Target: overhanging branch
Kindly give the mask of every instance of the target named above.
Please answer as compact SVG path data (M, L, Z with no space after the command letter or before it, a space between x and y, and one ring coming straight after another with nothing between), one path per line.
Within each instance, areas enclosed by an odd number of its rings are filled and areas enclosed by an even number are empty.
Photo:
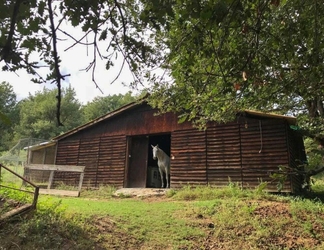
M58 126L63 126L60 119L61 101L62 94L61 91L61 79L64 79L60 72L59 65L59 61L56 44L57 43L56 30L54 24L54 17L52 7L52 0L48 0L47 5L48 3L48 8L50 23L50 27L52 32L52 36L53 40L52 39L53 48L54 66L55 80L57 84L58 92L57 97L56 95L57 101L57 109L56 114Z

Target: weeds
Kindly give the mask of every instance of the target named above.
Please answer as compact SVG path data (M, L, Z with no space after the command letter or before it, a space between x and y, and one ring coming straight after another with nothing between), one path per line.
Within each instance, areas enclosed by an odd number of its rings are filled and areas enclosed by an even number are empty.
M243 198L252 197L256 198L256 197L260 198L265 197L269 195L265 190L266 184L262 183L257 187L253 190L249 190L247 189L243 190L239 184L234 183L230 182L227 187L220 188L212 186L200 186L194 187L189 185L185 186L180 189L176 190L171 190L166 194L168 198L173 198L177 200L184 200L188 201L193 200L205 200L220 199L225 197L228 198Z

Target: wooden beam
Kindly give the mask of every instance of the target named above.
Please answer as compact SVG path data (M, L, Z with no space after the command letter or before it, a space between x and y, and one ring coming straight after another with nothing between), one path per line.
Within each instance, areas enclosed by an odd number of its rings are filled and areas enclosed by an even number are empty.
M81 192L82 187L83 183L84 173L83 171L80 175L80 177L78 191Z
M78 197L80 196L80 192L78 191L65 190L49 189L39 189L39 193L41 194L48 195L52 195L65 196Z
M14 216L25 212L29 210L34 209L33 205L31 204L26 204L22 206L9 211L9 212L6 213L0 216L0 221L2 221Z
M80 173L84 172L85 166L66 165L61 165L43 164L29 164L24 167L26 168L36 170L47 170L54 171L71 172L80 172Z
M50 173L49 181L47 189L51 189L52 187L52 185L54 177L54 172L56 171L52 170Z

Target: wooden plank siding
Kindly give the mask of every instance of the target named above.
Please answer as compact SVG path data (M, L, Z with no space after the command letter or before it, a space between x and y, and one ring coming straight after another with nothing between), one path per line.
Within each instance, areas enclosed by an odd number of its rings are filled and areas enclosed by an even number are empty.
M126 136L105 136L100 138L99 157L98 162L97 181L97 185L101 184L117 186L118 187L123 187L124 179L125 167L126 151L125 153L126 147Z
M79 140L80 144L79 145L79 152L77 165L79 165L86 166L85 171L84 184L90 187L96 186L97 182L98 162L99 146L100 140L101 139L93 137L95 138L83 138Z
M58 165L67 165L66 167L68 168L68 165L81 165L82 164L78 164L79 154L80 144L80 140L73 140L69 141L58 141L56 160L55 164ZM79 181L79 176L75 173L71 173L58 171L55 175L53 182L53 187L55 187L61 183L62 182L66 185L70 185L77 186ZM86 166L85 164L82 165Z
M207 181L206 164L206 132L193 129L188 130L175 131L171 135L171 164L170 168L171 176L171 187L178 187L187 184L198 185L202 184L206 185Z
M222 186L227 185L230 181L234 183L242 183L241 155L240 135L239 128L240 128L239 124L230 124L226 125L225 124L213 127L207 128L207 167L208 183L215 186Z
M289 164L289 160L287 146L286 124L282 122L273 120L250 120L249 123L240 124L241 149L243 182L243 187L256 187L262 182L268 182L267 190L277 192L277 182L270 177L270 174L278 171L278 166L281 165ZM291 191L290 183L287 179L282 190L287 192Z
M303 153L298 153L303 147L302 137L297 137L295 131L290 130L288 121L282 117L274 118L263 116L239 116L235 121L224 124L218 124L209 122L206 130L194 129L190 123L178 124L176 114L153 115L155 111L145 104L131 109L99 121L83 128L79 128L69 135L58 140L56 159L55 164L62 165L86 165L84 180L84 186L95 187L102 185L111 185L119 187L125 187L128 176L125 176L126 167L127 139L136 136L156 137L166 133L171 135L170 155L171 161L171 187L176 188L187 184L196 185L202 185L225 186L230 182L237 183L247 188L254 188L262 182L268 182L268 190L277 192L277 183L268 175L278 171L278 165L296 166L296 160L301 158ZM300 187L301 180L294 176L285 182L283 191L292 192ZM71 183L79 179L69 173L59 173L54 178L60 177L57 181L67 181Z
M98 187L100 184L111 185L122 187L124 180L125 158L126 138L123 136L101 136L103 137L83 138L78 140L66 141L68 140L60 141L57 153L56 164L65 165L82 165L86 166L84 180L84 185L90 187ZM74 173L68 173L58 172L55 177L55 181L61 181L69 185L75 185L78 179L76 177Z

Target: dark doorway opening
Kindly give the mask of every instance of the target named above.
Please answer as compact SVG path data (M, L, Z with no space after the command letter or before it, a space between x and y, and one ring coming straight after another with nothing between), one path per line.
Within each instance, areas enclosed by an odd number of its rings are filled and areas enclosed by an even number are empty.
M149 135L148 152L148 157L147 174L146 187L153 188L161 188L161 179L160 174L158 169L157 160L153 159L152 149L151 145L155 146L158 144L161 149L169 156L170 156L171 144L171 133L167 134ZM166 186L166 179L164 175L164 182ZM169 175L169 179L170 181L170 177Z

